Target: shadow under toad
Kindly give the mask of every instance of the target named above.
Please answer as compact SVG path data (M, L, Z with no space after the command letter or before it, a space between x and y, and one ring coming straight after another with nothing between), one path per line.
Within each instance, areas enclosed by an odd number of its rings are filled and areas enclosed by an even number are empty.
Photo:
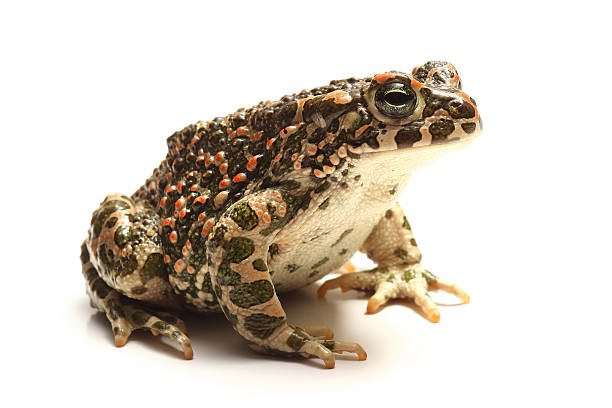
M304 288L287 293L279 294L279 298L291 324L299 326L309 326L324 325L333 329L336 339L348 341L358 341L350 336L354 316L345 311L340 313L340 306L344 300L363 300L363 311L364 315L369 294L353 291L343 293L339 290L328 292L324 298L317 298L316 291L321 282L317 282ZM225 361L238 359L251 360L261 360L296 361L276 356L265 355L252 351L245 342L235 331L222 313L199 314L195 313L184 313L179 316L185 321L194 352L194 361L205 364L211 360ZM183 354L178 345L172 341L162 336L153 336L150 332L143 330L135 330L127 342L138 342L153 352L160 353L179 360L183 360ZM102 313L93 312L87 325L88 333L93 336L103 335L108 340L109 346L114 346L114 338L109 321ZM385 308L399 305L407 307L423 318L426 316L411 300L391 300L376 313L383 312ZM323 363L315 359L297 359L300 363L316 367L323 368ZM336 355L337 359L355 360L355 355Z
M194 351L194 361L205 362L212 360L238 359L292 361L282 357L259 354L251 350L246 343L235 331L222 313L210 313L200 314L187 312L178 315L184 320ZM316 283L304 288L287 293L279 293L279 298L291 324L299 326L309 326L324 325L330 327L338 339L345 340L350 330L351 316L338 313L342 299L357 298L368 299L355 291L352 295L330 292L323 300L317 297L316 290L320 284ZM136 330L130 335L127 345L133 342L137 342L154 352L162 353L173 358L183 360L183 354L178 344L163 336L153 336L150 332L143 330ZM108 339L109 346L114 347L114 338L109 321L104 314L91 309L92 313L87 325L88 334L92 336L103 336ZM324 368L323 363L314 359L298 359L303 364ZM356 359L351 355L336 355L336 359Z

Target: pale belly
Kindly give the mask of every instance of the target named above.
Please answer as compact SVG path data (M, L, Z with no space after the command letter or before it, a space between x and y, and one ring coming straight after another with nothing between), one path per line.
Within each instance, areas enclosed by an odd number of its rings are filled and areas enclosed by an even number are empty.
M310 226L312 230L293 231L293 237L287 233L276 243L280 252L276 255L268 257L270 269L273 273L272 280L278 292L284 292L305 286L342 267L362 245L367 238L376 222L358 225L352 225L348 224L336 226L330 224L326 225Z
M278 253L268 255L268 265L272 275L272 280L278 292L283 292L305 286L342 267L363 244L388 209L393 207L408 181L411 169L421 162L418 157L409 157L391 152L393 154L377 154L362 158L343 179L344 183L336 183L321 195L312 200L308 209L303 213L298 215L279 232L274 241Z
M331 194L325 209L320 209L320 205L325 201L326 197L320 197L312 202L308 210L289 223L274 239L278 253L269 254L268 261L269 270L273 272L272 280L278 292L284 292L305 286L342 267L362 245L383 215L395 202L394 198L384 202L375 203L364 201L363 197L344 194Z

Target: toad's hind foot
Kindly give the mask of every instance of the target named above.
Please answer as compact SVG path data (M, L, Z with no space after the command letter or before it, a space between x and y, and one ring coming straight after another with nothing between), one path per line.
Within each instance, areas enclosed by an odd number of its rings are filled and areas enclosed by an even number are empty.
M115 299L109 299L109 310L106 314L112 324L116 346L121 347L125 345L132 332L137 329L146 329L156 336L161 334L178 343L182 350L185 359L190 360L193 358L193 350L189 339L186 334L186 328L184 322L177 317L169 313L161 312L150 312L131 304L125 304L125 302L130 303L129 299L122 298L119 296Z
M125 345L132 332L137 329L147 329L155 335L163 335L178 343L182 349L185 359L193 359L193 352L190 341L186 334L186 328L183 321L170 313L162 312L153 313L141 308L137 302L127 298L108 286L97 275L93 273L86 273L87 287L91 305L100 311L105 313L112 326L116 346L121 347Z
M333 330L326 326L323 325L319 326L307 326L303 327L304 331L310 335L316 338L320 339L329 340L333 339L334 335Z
M320 358L324 363L326 368L330 369L335 367L335 360L334 353L340 354L345 353L351 353L355 355L359 361L367 360L367 354L363 348L357 343L331 340L322 340L314 339L309 341L301 348L301 354L305 357L313 357Z
M326 368L330 369L335 367L335 355L346 353L353 354L357 361L362 361L367 359L367 353L358 343L335 340L333 340L333 331L326 326L315 326L302 328L286 324L283 327L279 328L278 333L270 344L266 346L261 346L254 343L250 343L250 347L256 351L263 352L285 356L300 356L306 358L318 358L322 360Z
M429 321L436 323L440 321L440 314L437 306L428 294L428 290L436 290L441 289L455 295L465 303L469 302L470 296L457 285L440 279L436 277L417 263L412 265L400 265L385 267L381 267L368 271L346 274L334 279L328 280L318 289L317 294L321 297L325 296L328 290L339 288L344 292L352 289L366 291L374 291L368 302L367 313L375 313L386 303L391 299L412 298L424 313Z
M107 314L112 325L115 338L115 342L116 346L121 347L125 345L131 333L137 329L146 329L156 336L161 334L178 343L182 350L185 359L190 360L193 358L193 352L190 340L186 334L186 328L184 322L177 317L169 313L161 312L150 312L131 304L127 304L121 303L130 300L118 298L111 301L112 312Z

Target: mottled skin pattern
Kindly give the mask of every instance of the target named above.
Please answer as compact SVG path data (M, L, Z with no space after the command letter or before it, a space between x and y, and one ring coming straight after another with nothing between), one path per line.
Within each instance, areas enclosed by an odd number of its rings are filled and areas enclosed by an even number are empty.
M333 81L327 86L265 102L212 121L193 124L169 137L167 157L133 196L110 194L93 214L89 235L82 247L81 258L91 304L108 316L120 347L135 328L147 328L155 334L163 334L178 342L189 359L193 353L182 321L169 313L152 310L213 312L222 311L238 333L256 350L289 356L320 357L330 369L334 364L334 353L351 352L362 360L367 356L359 344L332 340L332 331L324 326L302 328L289 324L276 292L296 289L339 269L358 250L364 251L379 267L369 271L346 274L324 283L319 290L320 297L333 288L373 291L367 311L373 313L390 298L412 298L432 322L440 320L438 311L427 290L445 289L467 302L470 298L459 287L436 277L420 265L421 255L409 224L396 201L414 169L434 160L440 153L467 145L482 129L474 100L461 91L461 82L454 66L445 62L429 62L413 70L412 75L392 71L369 78Z

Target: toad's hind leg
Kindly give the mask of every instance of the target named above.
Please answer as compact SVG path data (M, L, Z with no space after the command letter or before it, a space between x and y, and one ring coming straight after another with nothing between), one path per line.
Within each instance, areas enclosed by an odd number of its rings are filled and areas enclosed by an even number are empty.
M333 368L335 364L334 353L354 353L360 361L366 359L366 354L359 344L332 340L333 332L325 326L316 326L304 329L288 323L285 313L275 292L267 262L268 248L274 241L276 231L287 223L300 208L299 198L277 190L269 189L246 197L232 205L219 220L214 228L214 232L207 245L211 263L210 273L216 296L224 313L235 329L255 350L288 356L317 357L324 361L326 368Z
M145 304L167 308L176 309L180 306L168 282L167 266L163 259L160 239L158 233L159 220L154 213L145 207L136 205L130 198L122 195L111 195L106 198L94 213L88 239L83 244L81 248L82 271L86 281L86 289L89 296L91 305L106 315L112 326L117 346L123 346L134 329L147 329L156 335L161 334L179 343L186 359L191 359L193 354L189 340L185 333L185 325L180 319L168 313L152 313Z

